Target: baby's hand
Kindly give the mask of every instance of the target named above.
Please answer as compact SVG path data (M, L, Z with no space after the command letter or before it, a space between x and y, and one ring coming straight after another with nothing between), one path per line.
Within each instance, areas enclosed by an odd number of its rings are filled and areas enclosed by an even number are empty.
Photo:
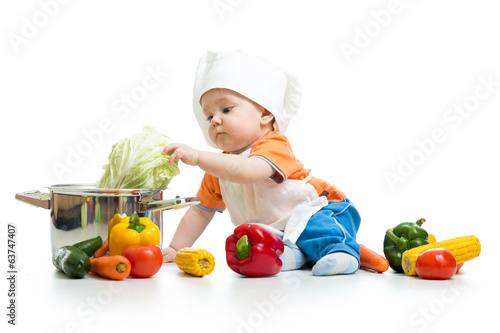
M162 249L163 257L163 261L164 263L168 262L172 262L176 259L175 258L177 251L174 249L170 247L169 247Z
M199 151L188 146L184 144L177 143L173 143L168 145L163 149L162 154L166 155L167 154L171 153L168 163L170 165L176 161L180 160L184 163L189 165L196 166L198 162Z

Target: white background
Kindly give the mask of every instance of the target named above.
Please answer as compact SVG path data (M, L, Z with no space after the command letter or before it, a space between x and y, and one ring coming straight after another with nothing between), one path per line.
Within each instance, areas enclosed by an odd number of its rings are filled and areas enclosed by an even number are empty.
M460 329L494 321L483 300L499 296L494 279L499 270L491 251L497 243L498 226L500 115L500 57L498 8L493 1L260 1L70 1L4 1L0 6L0 95L3 187L1 192L1 268L7 272L6 224L17 225L18 327L7 325L8 284L2 276L1 305L2 327L13 329L36 328L49 332L75 331L67 322L77 322L76 331L85 332L118 320L121 331L139 325L138 319L127 312L154 313L147 321L157 329L171 328L180 322L190 330L207 328L213 332L274 331L279 328L333 327L339 329L355 325L361 330L380 328L390 332L420 332L424 324L412 315L430 304L435 316L425 320L425 331ZM270 300L284 278L250 280L237 278L224 264L224 240L233 230L227 213L219 214L195 245L210 250L219 260L214 274L202 280L188 279L169 264L153 280L130 281L91 318L74 311L85 301L85 294L98 295L107 281L88 278L72 282L55 273L50 261L49 212L14 200L15 193L63 183L95 183L113 144L151 124L173 139L200 149L208 149L193 115L191 98L194 73L199 57L208 49L242 50L265 57L298 76L303 89L302 107L287 133L297 157L319 177L332 182L355 203L363 218L358 241L381 253L384 230L401 222L427 218L426 229L440 240L474 233L482 242L482 254L453 279L463 287L452 302L443 296L450 286L389 273L376 275L362 271L350 277L311 278L307 270L296 296L268 313L254 303ZM201 170L181 165L181 174L169 184L172 195L195 195L202 176ZM164 240L170 239L184 211L164 212ZM161 73L154 89L144 90L141 86L151 70ZM247 294L244 303L234 295L242 289ZM237 319L253 320L245 329ZM465 317L471 307L475 317ZM392 185L386 177L398 177ZM295 323L301 314L308 318ZM130 96L130 107L123 101Z

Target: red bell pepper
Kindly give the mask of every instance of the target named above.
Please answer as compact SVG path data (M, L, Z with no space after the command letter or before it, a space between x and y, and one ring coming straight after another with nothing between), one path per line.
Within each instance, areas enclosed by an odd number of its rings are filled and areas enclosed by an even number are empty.
M229 267L237 273L248 276L255 277L260 277L274 275L281 271L282 263L279 257L284 251L284 245L281 239L276 235L257 225L249 224L242 224L235 228L234 233L227 238L225 247L226 251L226 259Z

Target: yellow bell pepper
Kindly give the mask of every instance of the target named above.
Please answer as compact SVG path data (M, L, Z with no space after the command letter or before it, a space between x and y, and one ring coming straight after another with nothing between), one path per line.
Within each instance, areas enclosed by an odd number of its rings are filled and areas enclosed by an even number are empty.
M433 234L429 234L428 239L428 241L431 245L431 243L435 243L437 241L434 235Z
M110 221L108 225L108 241L112 229L114 226L122 221L122 219L126 218L127 216L125 213L121 214L119 214L119 212L117 208L115 208L115 213L113 217Z
M116 255L121 255L124 250L129 246L144 245L148 245L152 244L160 246L160 233L159 229L149 218L145 217L140 218L134 214L130 217L121 218L121 222L112 227L109 239L109 251L111 256Z

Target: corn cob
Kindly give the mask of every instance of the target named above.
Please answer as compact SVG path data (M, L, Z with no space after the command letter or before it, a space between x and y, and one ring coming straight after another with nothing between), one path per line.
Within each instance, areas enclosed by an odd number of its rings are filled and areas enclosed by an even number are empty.
M194 276L202 277L209 274L213 271L215 263L213 255L209 252L205 250L201 249L191 248L183 248L177 252L175 258L175 262L180 269L185 272Z
M411 276L416 275L416 262L419 255L427 250L437 248L443 248L449 250L455 258L457 265L477 257L479 256L481 249L481 245L477 237L470 235L437 242L413 248L404 252L402 259L402 267L405 273Z

